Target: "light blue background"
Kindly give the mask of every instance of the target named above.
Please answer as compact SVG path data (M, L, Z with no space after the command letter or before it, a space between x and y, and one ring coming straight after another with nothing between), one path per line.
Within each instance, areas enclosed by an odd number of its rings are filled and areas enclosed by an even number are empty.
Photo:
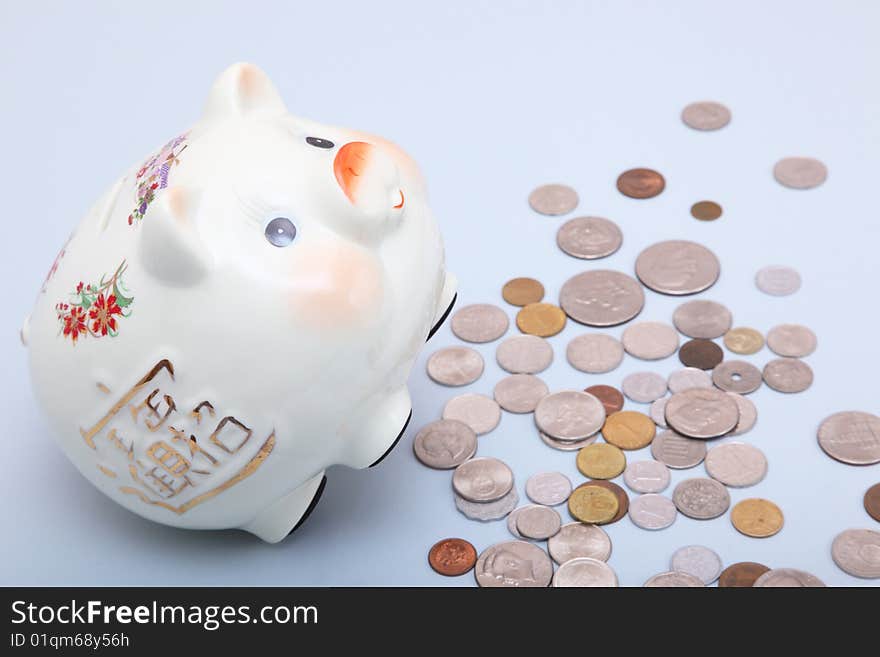
M460 303L501 302L499 288L510 276L536 275L555 301L560 285L577 271L602 265L630 272L637 252L657 240L679 237L701 241L720 255L724 274L706 297L725 302L739 324L766 330L780 322L802 322L816 330L820 347L809 359L817 378L809 392L786 397L764 387L752 396L760 411L758 426L743 439L762 447L771 465L764 483L731 493L734 502L753 495L774 499L785 511L786 527L775 537L761 541L738 535L726 517L703 523L680 516L672 528L652 534L624 520L608 528L615 547L610 562L624 585L638 585L666 567L675 548L696 542L716 549L727 565L740 559L803 568L838 586L863 584L833 566L829 543L841 529L879 526L862 510L862 493L880 478L880 466L854 468L831 461L815 444L818 421L839 409L878 411L878 258L877 175L880 170L879 5L871 2L435 2L275 2L22 3L3 0L0 10L0 77L2 81L3 339L2 415L5 425L0 493L0 584L375 584L472 585L472 576L449 580L433 574L425 562L431 543L447 535L465 536L480 549L509 537L504 522L482 524L465 519L453 506L449 472L430 471L413 459L412 437L457 391L435 385L423 374L426 355L455 341L446 325L432 341L412 373L413 423L399 448L377 469L362 472L333 468L323 501L294 539L271 547L241 532L196 533L151 524L114 505L83 480L57 449L33 400L17 331L59 247L91 203L126 168L196 119L213 77L234 60L252 60L270 73L293 113L386 135L407 148L424 167L446 242L449 268L461 278ZM551 180L572 184L582 197L578 212L607 216L620 224L626 237L622 250L599 264L568 258L554 246L559 219L537 216L525 204L532 187ZM579 482L573 454L550 450L538 440L530 417L505 414L498 429L480 439L479 454L500 457L514 468L521 497L528 475L557 468ZM571 323L552 342L557 360L543 376L552 389L606 382L617 386L628 372L647 369L666 373L679 366L675 358L649 365L628 357L618 370L602 377L579 374L564 361L567 340L587 329ZM770 176L774 161L795 153L818 157L830 166L827 184L808 193L783 189ZM704 98L721 100L734 111L731 126L714 134L688 130L678 118L684 104ZM646 165L663 172L669 185L659 198L641 202L622 197L613 186L619 171ZM803 273L803 291L789 298L764 297L753 286L754 271L770 263L791 264ZM488 394L501 376L492 344L479 346L487 372L468 389ZM699 223L688 216L691 203L706 198L721 202L726 214L715 223ZM679 300L648 292L642 319L668 320ZM673 474L673 482L704 474L701 467ZM750 359L760 365L772 356L766 349Z

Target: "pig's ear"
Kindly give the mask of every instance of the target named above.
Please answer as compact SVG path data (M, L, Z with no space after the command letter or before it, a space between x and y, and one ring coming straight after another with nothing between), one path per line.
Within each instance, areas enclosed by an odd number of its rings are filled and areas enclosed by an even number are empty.
M255 117L280 116L287 113L286 107L277 90L267 75L256 66L246 63L237 63L226 69L215 81L210 92L203 116L206 120L251 116Z
M156 195L141 223L139 254L144 268L158 279L172 286L187 286L195 284L209 272L213 265L213 258L199 237L195 220L200 200L196 193L178 186L169 188Z

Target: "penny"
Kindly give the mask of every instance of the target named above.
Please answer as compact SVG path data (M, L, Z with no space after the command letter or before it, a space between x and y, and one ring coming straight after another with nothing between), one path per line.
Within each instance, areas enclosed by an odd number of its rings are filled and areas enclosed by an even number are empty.
M720 346L711 340L701 339L692 339L682 345L679 351L679 359L685 366L699 368L697 369L708 370L713 368L723 361L723 351Z
M694 242L682 240L671 240L657 243L643 250L637 258L635 267L636 275L644 285L657 292L670 295L681 295L694 294L710 287L716 282L720 274L720 264L715 254L705 247Z
M564 328L566 321L566 315L559 307L546 303L532 303L522 308L517 314L516 319L517 326L523 333L540 337L548 337L558 334Z
M626 464L625 454L618 447L605 443L595 443L581 449L578 453L576 460L577 467L580 472L591 479L611 479L616 477L624 471Z
M679 305L673 313L673 323L678 330L685 335L692 338L713 339L723 336L730 328L732 324L732 314L724 305L710 300L692 300Z
M817 339L815 334L805 326L793 324L783 324L774 327L768 331L766 339L767 345L778 356L800 358L810 355L817 348Z
M529 413L534 411L539 401L550 392L547 386L539 377L528 374L514 374L501 379L494 389L494 397L499 406L508 412L517 413Z
M866 511L872 518L880 522L880 483L877 483L869 488L864 495L863 504Z
M703 370L692 367L687 367L674 371L667 377L667 387L672 394L693 388L711 388L713 384L711 376Z
M811 368L803 361L793 358L780 358L768 362L764 367L762 375L765 383L774 390L785 393L794 393L801 392L809 388L813 381L813 373Z
M735 436L745 433L753 428L757 419L757 410L754 404L748 399L736 393L727 392L731 396L737 404L739 412L739 420L736 426L728 435Z
M758 389L762 383L762 372L752 364L741 360L732 360L719 363L712 372L712 383L722 390L739 394L748 394Z
M530 505L515 508L507 517L507 526L510 533L518 539L522 539L525 538L521 535L516 527L516 519L519 513Z
M624 349L622 345L617 339L605 334L592 333L577 336L570 341L566 350L566 356L569 363L577 370L588 373L604 373L612 370L619 366L624 356Z
M576 519L582 522L592 524L605 524L612 520L618 512L619 507L617 498L613 492L596 485L585 485L574 490L568 500L569 513Z
M716 552L707 547L698 545L691 545L677 549L671 558L670 567L672 571L688 573L698 578L707 586L718 579L723 568L721 559Z
M501 368L513 374L536 374L548 368L553 360L553 350L551 345L543 338L531 335L518 335L507 338L500 343L496 351L496 360Z
M816 187L824 183L827 178L827 167L817 159L806 157L789 157L780 160L774 165L773 174L778 183L784 186L795 189L808 189Z
M520 277L509 280L502 288L502 297L509 304L517 306L525 306L529 304L539 302L543 299L544 293L544 287L540 282L532 278L524 277Z
M829 456L841 462L852 465L868 465L880 462L880 418L872 414L858 411L846 411L833 414L822 421L817 434L819 445Z
M723 340L725 345L731 352L742 355L750 355L756 353L762 349L764 345L764 339L760 332L752 328L746 327L737 327L725 333Z
M484 521L493 521L504 517L514 510L520 500L516 490L512 488L506 495L499 499L492 502L474 502L466 499L455 493L454 498L456 508L467 517L474 520Z
M665 188L665 179L660 173L654 170L645 168L635 168L622 172L617 180L617 189L626 196L637 199L645 199L654 197L660 194Z
M557 244L562 251L574 257L585 259L594 259L606 257L614 253L620 248L623 238L621 230L613 221L600 217L587 216L570 219L559 228L556 235Z
M715 446L706 453L705 464L707 473L714 479L727 486L734 487L745 487L757 484L766 476L768 466L767 460L762 451L756 447L747 444L731 442Z
M534 475L526 481L526 494L535 503L548 506L554 506L566 502L572 490L572 485L568 477L559 472L543 472Z
M621 339L625 351L634 357L646 360L656 360L668 357L678 349L679 339L677 331L670 325L660 322L640 322L631 325L624 330Z
M666 528L673 524L677 516L677 509L670 499L661 495L650 493L636 497L632 502L629 509L629 517L636 526L648 530L658 530Z
M603 561L586 557L579 557L567 561L560 566L554 575L552 581L552 587L600 587L605 588L618 586L618 580L614 571Z
M477 555L475 548L470 542L460 538L446 538L435 543L430 550L428 556L429 566L439 574L446 576L459 576L471 570L476 563Z
M514 478L511 469L503 462L497 459L488 457L479 457L468 460L456 468L453 474L452 483L454 491L465 500L481 503L496 501L509 493L513 487Z
M721 436L735 428L739 418L739 411L736 402L723 391L707 388L692 388L672 395L666 405L666 419L669 426L679 433L690 438L707 439Z
M492 545L480 554L474 570L477 583L481 587L546 587L550 584L553 573L553 565L547 553L542 549L531 543L525 541L513 540Z
M439 420L424 426L417 434L413 443L414 452L419 461L432 468L439 469L449 469L457 467L472 457L477 449L477 434L467 425L457 420Z
M645 460L629 463L624 472L624 482L632 490L639 493L658 493L666 489L670 482L670 473L668 467L662 462L655 460Z
M535 505L523 508L518 514L516 520L516 528L522 536L536 540L545 540L557 533L561 527L561 518L555 510L549 507L540 505Z
M725 513L730 505L730 497L725 487L713 479L705 478L693 478L681 481L674 489L672 499L678 511L691 518L702 520L715 518Z
M618 389L608 385L600 384L591 386L585 389L585 392L593 395L601 402L605 410L607 416L620 411L623 407L625 401L623 395Z
M754 562L739 562L729 566L722 571L719 577L718 586L722 588L735 587L752 587L757 579L762 575L770 570L767 566Z
M707 451L706 443L702 440L692 439L681 435L672 430L667 430L656 436L651 445L651 452L653 457L670 468L679 469L685 469L694 467L704 461Z
M795 269L785 266L767 266L758 271L755 278L755 282L758 289L766 294L774 296L788 296L798 291L801 285L801 278L799 273Z
M650 444L656 434L656 427L653 421L645 414L635 411L620 411L607 417L601 431L603 436L607 442L624 450L633 450L640 449Z
M580 440L596 434L605 422L605 413L603 405L593 396L582 391L568 390L550 394L540 399L534 412L536 424L541 431L558 440Z
M451 321L451 330L456 336L465 341L475 343L484 343L493 341L501 337L508 330L509 320L505 312L496 306L489 304L474 304L463 307L454 314Z
M769 571L758 577L753 586L758 588L765 587L825 587L824 582L815 576L805 571L789 568L777 568Z
M649 410L649 414L654 423L661 428L665 429L668 428L665 419L665 408L669 397L663 397L651 403Z
M598 438L598 434L592 436L581 440L570 441L566 440L559 440L547 435L543 431L538 431L539 436L544 443L553 448L562 451L578 451L588 445L595 443Z
M560 306L570 318L582 324L599 327L614 326L628 321L640 313L644 305L644 292L638 282L631 277L621 272L610 270L589 270L576 275L566 281L560 291Z
M621 387L623 394L633 401L641 403L650 403L664 396L667 391L667 382L662 376L654 372L636 372L625 377L622 382Z
M720 103L713 101L699 101L687 105L683 110L681 116L682 120L687 126L700 131L710 131L717 130L726 126L731 121L731 112L727 107Z
M548 539L548 551L553 560L559 565L576 558L585 557L607 561L611 555L612 543L606 532L596 525L572 522L562 526L558 533Z
M594 479L578 486L578 488L585 486L589 486L593 485L602 487L611 492L616 496L618 504L618 511L608 523L615 523L627 515L629 507L629 496L623 488L612 482L599 479Z
M495 400L480 394L468 393L451 398L444 407L442 414L443 419L460 421L468 425L479 435L492 431L500 423L501 409Z
M868 529L848 529L837 535L832 544L831 552L833 560L842 570L851 575L862 578L873 579L880 578L880 532Z
M528 202L532 209L543 215L556 216L566 214L572 211L577 207L579 199L576 191L570 187L562 184L547 184L538 187L531 192L528 198Z
M764 538L775 535L783 528L784 518L782 512L777 505L768 500L760 498L750 498L738 502L731 511L731 521L734 527L741 533L747 536L758 538Z
M675 588L680 587L705 587L705 584L698 578L687 573L674 571L659 574L652 577L644 583L643 587Z
M714 221L721 217L723 211L721 206L716 202L707 200L703 200L693 204L690 211L693 217L702 221Z
M430 356L426 365L427 373L432 380L443 385L452 386L460 386L467 385L477 380L482 374L484 367L483 357L476 351L467 347L448 347L439 350Z

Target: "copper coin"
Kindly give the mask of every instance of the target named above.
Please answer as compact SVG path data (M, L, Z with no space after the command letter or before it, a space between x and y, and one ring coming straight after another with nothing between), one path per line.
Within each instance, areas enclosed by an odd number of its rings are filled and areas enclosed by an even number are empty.
M649 445L655 436L656 426L653 420L645 414L635 411L620 411L607 417L601 431L606 442L625 450L636 450Z
M629 497L626 491L621 487L613 482L602 480L591 480L576 487L581 488L585 486L599 486L613 493L617 499L618 505L618 510L612 519L608 521L608 524L617 522L627 515L629 507Z
M616 388L606 385L601 384L591 386L585 389L585 392L589 393L596 397L602 404L605 410L607 416L622 410L625 400L623 394Z
M445 576L459 576L471 570L477 561L477 553L473 545L464 539L456 538L446 538L436 543L429 551L428 560L431 567L438 573Z
M704 370L712 369L723 361L723 351L721 347L713 341L705 339L692 339L682 345L679 351L679 356L680 360L685 366L698 368Z
M691 209L691 213L694 218L703 221L712 221L718 219L722 214L722 208L719 204L712 201L704 200L706 201L700 201L692 205Z
M509 304L517 306L525 306L529 304L539 302L543 299L544 293L544 286L538 281L534 279L526 277L520 277L509 280L502 288L502 297Z
M558 334L564 328L566 321L566 314L557 306L545 303L531 303L522 308L517 314L516 321L517 326L523 333L543 337L548 337Z
M741 533L747 536L758 538L766 538L774 535L782 529L784 522L784 517L782 512L776 504L768 500L760 498L743 499L735 505L731 511L730 516L733 526Z
M720 574L718 582L718 587L752 587L754 583L761 575L770 570L767 566L754 562L739 562L729 566Z
M874 519L880 522L880 483L874 485L866 491L864 498L864 507L868 514Z
M651 169L643 168L635 168L624 172L617 178L617 189L623 194L631 198L640 199L647 199L658 195L665 189L665 181L663 176L658 172Z

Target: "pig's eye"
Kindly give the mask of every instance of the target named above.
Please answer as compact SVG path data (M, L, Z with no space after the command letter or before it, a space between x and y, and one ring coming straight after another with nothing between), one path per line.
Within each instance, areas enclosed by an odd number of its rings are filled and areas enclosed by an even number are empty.
M307 137L306 142L311 145L320 148L326 149L330 149L334 147L334 142L322 138L312 137Z
M267 240L273 245L277 247L285 247L291 244L295 239L297 232L295 225L288 219L284 217L276 217L269 222L266 227L264 233Z

